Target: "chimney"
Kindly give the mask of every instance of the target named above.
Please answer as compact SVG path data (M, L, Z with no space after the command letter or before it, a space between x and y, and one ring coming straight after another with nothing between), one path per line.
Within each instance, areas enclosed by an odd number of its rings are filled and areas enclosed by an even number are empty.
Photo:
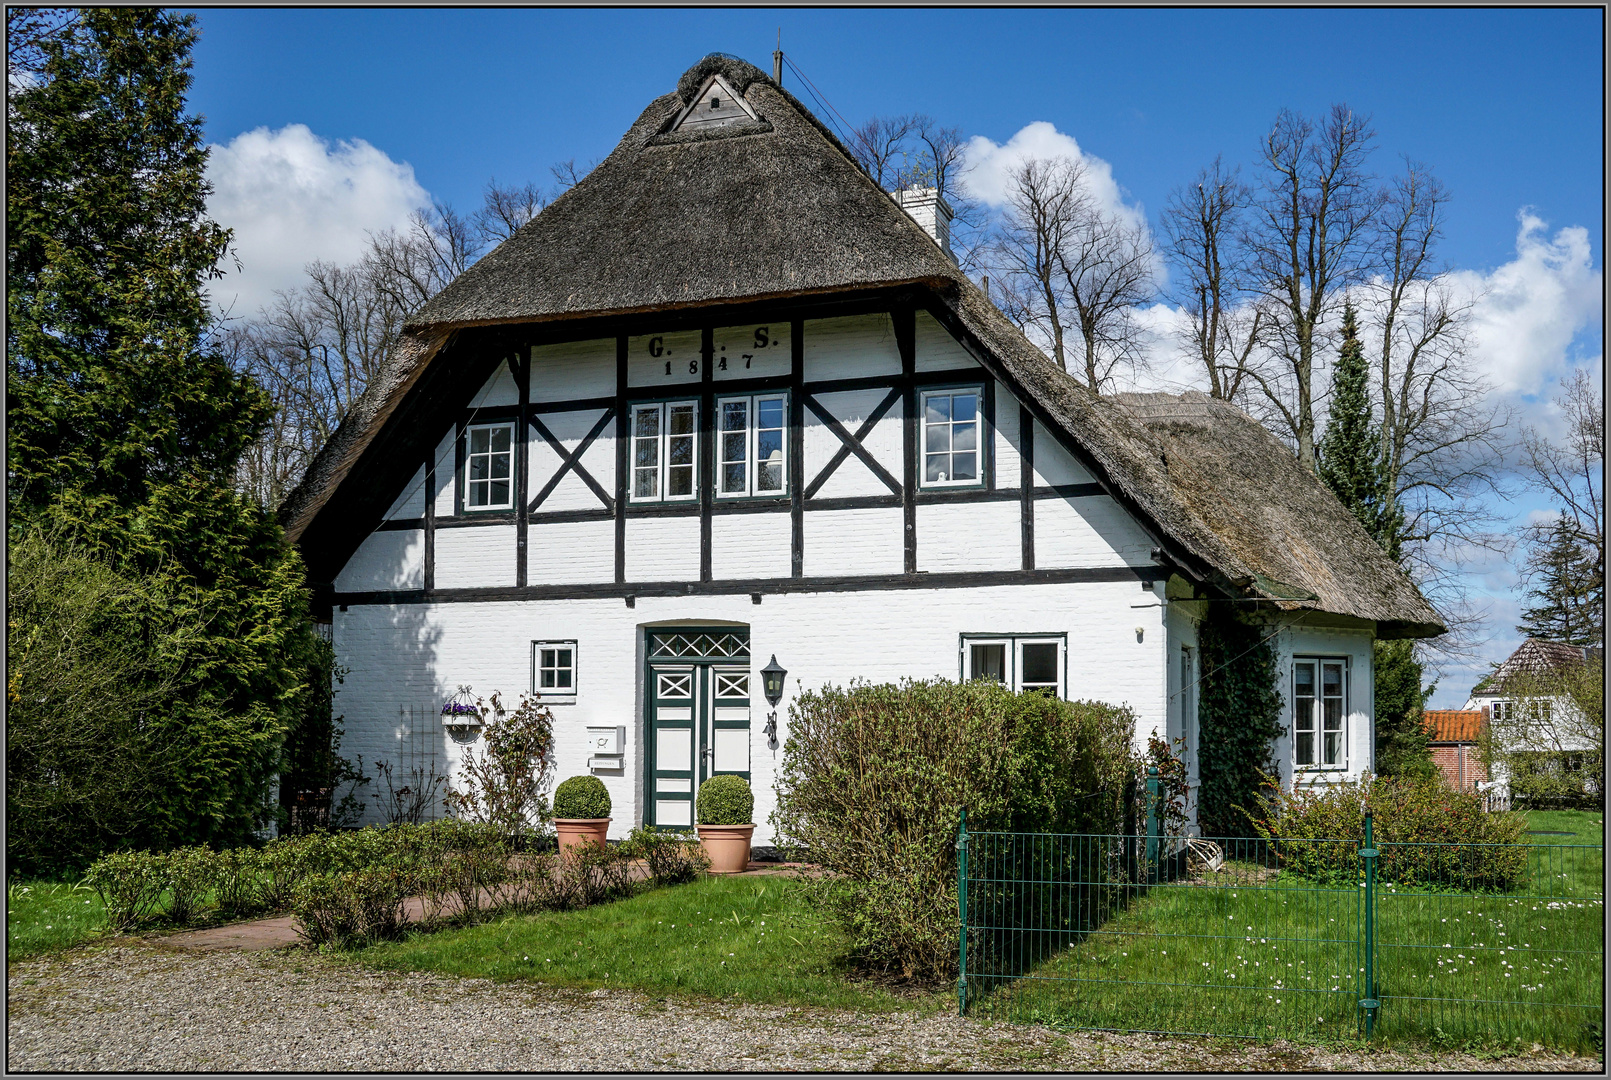
M936 189L931 187L910 187L891 193L891 197L920 225L952 260L956 258L950 247L949 234L953 211Z

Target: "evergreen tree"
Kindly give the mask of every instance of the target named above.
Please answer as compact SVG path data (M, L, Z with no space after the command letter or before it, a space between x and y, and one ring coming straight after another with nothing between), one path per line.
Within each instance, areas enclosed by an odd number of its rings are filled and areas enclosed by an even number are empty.
M185 113L194 19L160 9L87 9L56 36L43 40L39 75L8 91L7 204L8 497L12 513L37 511L68 489L130 507L144 501L152 484L171 483L188 474L227 484L240 454L269 418L266 397L205 348L210 315L203 287L229 249L230 232L205 217L205 156L201 117Z
M39 55L24 77L8 82L7 297L8 540L34 534L143 588L120 592L117 633L141 654L127 669L147 673L123 696L141 703L130 728L153 753L138 819L89 807L59 816L55 829L76 831L52 845L30 821L35 850L80 860L97 845L243 841L265 824L287 732L305 710L307 666L316 655L301 562L268 512L232 490L237 460L269 418L267 398L208 348L209 315L204 286L228 248L229 232L206 218L205 150L200 117L185 112L195 20L163 9L88 9L33 41ZM92 774L99 765L53 741L70 737L70 699L48 692L51 664L17 649L52 648L48 632L77 593L44 581L23 606L8 595L9 665L42 681L8 684L8 725L28 737L39 776L8 767L8 793L79 781L77 791L100 789L59 773L63 761ZM88 568L76 580L101 580Z
M1578 646L1599 645L1603 642L1604 593L1603 567L1579 535L1571 518L1562 513L1550 528L1547 543L1530 550L1527 562L1531 586L1527 594L1535 605L1523 611L1523 621L1516 629L1525 636Z
M1379 426L1373 417L1369 384L1370 370L1357 332L1356 315L1351 303L1344 306L1343 340L1332 378L1331 403L1327 425L1317 447L1319 476L1369 533L1395 561L1400 561L1400 519L1387 508L1387 485L1382 468L1382 444Z
M1351 304L1344 304L1343 340L1333 373L1330 414L1318 448L1320 478L1395 562L1401 561L1402 513L1388 505L1388 485L1383 471L1381 432L1372 412L1369 385L1370 371L1357 330L1356 315ZM1374 645L1376 749L1375 770L1383 775L1428 776L1434 771L1422 711L1434 688L1421 686L1423 668L1414 657L1413 643L1406 641L1378 641Z

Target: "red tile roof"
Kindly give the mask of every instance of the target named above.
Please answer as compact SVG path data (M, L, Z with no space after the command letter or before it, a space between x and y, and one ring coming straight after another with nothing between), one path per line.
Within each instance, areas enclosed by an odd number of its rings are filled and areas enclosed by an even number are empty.
M1425 722L1431 742L1462 743L1475 743L1483 721L1483 712L1475 710L1429 710L1424 713Z

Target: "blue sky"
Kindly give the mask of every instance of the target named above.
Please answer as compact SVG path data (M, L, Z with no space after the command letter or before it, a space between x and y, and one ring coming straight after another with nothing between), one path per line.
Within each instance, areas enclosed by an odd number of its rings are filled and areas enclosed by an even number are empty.
M1040 121L1110 168L1120 199L1154 220L1170 191L1215 157L1249 164L1259 137L1283 106L1315 116L1336 101L1372 115L1379 139L1373 167L1386 174L1406 155L1430 164L1454 195L1441 253L1448 264L1505 301L1484 312L1485 353L1500 391L1531 421L1548 425L1555 382L1574 366L1599 367L1602 344L1604 149L1603 16L1600 10L625 10L201 9L192 108L205 115L208 140L233 152L214 155L221 193L215 212L240 238L242 314L270 289L288 287L306 258L355 256L364 229L392 224L427 197L472 210L487 179L549 183L548 165L571 157L584 164L607 154L644 106L706 52L729 51L769 70L778 29L787 54L852 124L873 115L918 111L999 145ZM1514 647L1513 565L1491 560L1473 569L1494 601L1492 659ZM1467 671L1447 677L1436 703L1459 705L1471 680ZM1504 511L1523 516L1537 506L1524 498ZM1526 210L1537 222L1519 235L1518 215ZM810 103L796 78L786 72L784 84Z

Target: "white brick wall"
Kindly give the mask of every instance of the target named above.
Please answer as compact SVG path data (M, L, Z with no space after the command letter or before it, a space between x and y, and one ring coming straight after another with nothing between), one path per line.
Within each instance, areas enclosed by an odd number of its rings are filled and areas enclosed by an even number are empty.
M558 401L585 398L614 396L616 388L616 343L614 337L588 341L533 347L532 355L530 398L534 402Z
M807 382L835 379L899 374L901 370L900 356L890 317L886 314L805 321L803 353L804 377Z
M998 382L995 393L995 437L996 487L1016 489L1020 486L1021 461L1020 457L1019 402Z
M1019 503L1014 501L938 504L918 504L917 509L917 557L919 570L931 572L962 572L1016 570L1022 567L1022 536Z
M469 527L439 528L435 534L435 585L439 589L514 585L515 581L516 559L516 531L513 524Z
M334 588L343 592L379 591L423 588L423 529L374 532L363 541L336 579Z
M699 520L697 516L670 517L628 518L626 525L625 571L627 580L637 582L699 580L701 547Z
M715 579L754 578L788 578L791 572L792 525L790 513L785 511L775 513L714 516L712 520L712 574Z
M386 520L415 519L423 517L425 504L425 470L423 463L415 472L405 487L399 494L385 515Z
M614 581L614 521L596 521L544 523L533 521L528 526L528 557L527 576L529 585L580 583Z
M713 355L716 361L713 377L719 383L727 380L789 375L792 369L792 351L790 347L791 324L787 320L779 322L713 329ZM757 345L757 331L764 326L766 345ZM726 358L725 369L720 361Z
M1069 498L1042 498L1035 501L1036 568L1100 567L1117 565L1150 565L1151 540L1110 497L1104 495ZM924 539L919 533L920 550Z
M915 368L918 372L964 368L978 369L977 361L928 313L921 311L915 315Z
M774 595L755 606L748 597L639 597L633 609L618 599L353 607L335 614L334 639L339 660L352 671L338 688L336 709L345 719L344 754L405 762L434 751L441 765L456 766L465 747L440 728L440 706L459 684L471 684L479 695L498 689L511 707L530 686L530 640L575 638L579 643L577 704L555 706L557 777L586 772L585 728L590 724L627 727L626 768L620 775L600 774L615 803L610 836L621 837L641 818L643 721L641 640L644 626L680 621L705 625L728 623L750 626L752 668L758 671L773 653L790 672L779 714L780 740L787 737L788 703L798 689L845 684L857 676L880 682L906 677L959 677L959 636L966 632L1066 632L1069 636L1070 697L1132 705L1145 731L1163 718L1164 644L1159 609L1131 611L1143 594L1134 583L1113 583ZM769 748L762 730L767 710L757 677L752 710L751 763L756 800L757 844L770 843L775 774L782 750ZM1133 626L1144 614L1151 619L1145 642L1136 642Z
M806 576L832 576L862 574L898 574L904 571L904 521L901 508L896 507L804 512L803 517L803 571Z
M1094 479L1087 470L1079 464L1055 436L1037 424L1033 435L1034 465L1035 483L1039 486L1092 483Z

